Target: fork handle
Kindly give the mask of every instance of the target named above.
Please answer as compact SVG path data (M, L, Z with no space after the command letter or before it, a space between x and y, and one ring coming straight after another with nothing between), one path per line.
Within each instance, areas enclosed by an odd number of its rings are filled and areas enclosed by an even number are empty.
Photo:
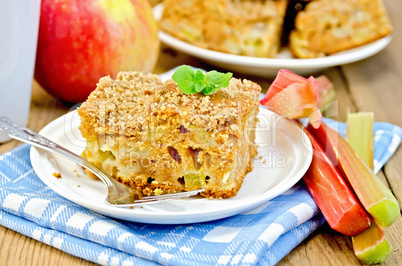
M117 181L113 179L107 179L102 176L102 174L96 174L102 171L104 174L104 171L90 163L80 156L74 153L60 145L52 141L28 128L22 127L18 125L5 116L0 116L0 129L6 133L12 138L32 145L45 150L55 153L80 165L92 171L96 175L100 177L105 183L109 187L113 185L123 185Z

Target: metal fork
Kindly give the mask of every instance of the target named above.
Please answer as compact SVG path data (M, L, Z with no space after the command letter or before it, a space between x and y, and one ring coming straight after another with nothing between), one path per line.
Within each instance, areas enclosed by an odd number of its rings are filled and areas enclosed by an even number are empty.
M144 197L140 191L122 184L112 177L105 171L89 162L82 157L61 146L30 129L19 126L6 117L0 115L0 129L6 133L12 138L32 145L59 155L76 163L87 169L97 176L107 187L108 194L105 200L105 203L112 206L121 207L130 207L138 204L159 201L182 198L193 196L204 191L204 189L153 196Z

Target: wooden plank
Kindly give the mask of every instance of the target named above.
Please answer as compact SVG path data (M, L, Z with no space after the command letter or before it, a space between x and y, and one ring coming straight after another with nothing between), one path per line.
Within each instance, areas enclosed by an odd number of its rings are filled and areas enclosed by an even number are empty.
M43 266L64 265L68 266L79 265L87 266L95 264L70 255L66 253L30 238L0 226L0 265L22 265Z
M402 127L401 105L402 95L402 55L401 51L402 37L402 26L400 21L402 6L402 1L385 0L384 1L394 27L394 37L390 44L380 53L369 58L353 64L342 66L342 69L348 82L351 95L356 103L357 107L360 111L373 111L375 114L375 120L393 123Z
M398 201L402 211L402 163L401 165L402 159L402 149L400 146L399 148L387 163L384 167L384 171L390 186L390 187Z
M383 265L400 265L402 256L402 241L401 232L400 228L402 228L402 219L400 216L391 226L385 229L385 233L388 240L391 244L393 247L393 251L384 263L380 264Z
M296 248L282 260L278 264L278 266L291 265L296 265L294 266L303 265L337 265L341 266L346 265L356 265L360 264L359 260L354 255L351 246L351 242L350 238L334 231L325 223L318 231Z

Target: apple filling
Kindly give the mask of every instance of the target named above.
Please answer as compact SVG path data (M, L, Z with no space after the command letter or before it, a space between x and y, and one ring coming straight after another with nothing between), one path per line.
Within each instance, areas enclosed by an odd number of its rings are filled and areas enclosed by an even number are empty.
M130 140L124 136L117 137L105 135L101 135L88 141L82 156L99 167L103 168L118 180L126 184L133 185L133 179L137 183L147 183L144 187L137 187L149 193L160 194L176 191L193 190L202 188L211 189L218 187L231 191L238 182L236 180L238 172L243 174L251 168L249 157L253 158L256 150L250 148L246 139L250 138L254 139L255 117L257 112L252 112L240 122L253 121L241 136L237 137L226 131L221 137L217 137L212 141L212 131L200 128L194 125L189 125L188 129L181 124L178 128L179 142L175 141L174 146L163 145L158 149L153 149L150 142L166 141L165 136L169 135L159 128L155 131L159 134L147 134L151 136L145 140L146 145L129 147L125 144ZM231 147L225 151L232 154L234 159L228 160L222 157L220 152L215 152L220 142L231 143ZM170 167L169 173L160 170L166 168L169 163L179 167ZM198 144L196 149L193 144ZM159 177L164 173L164 178ZM133 156L125 156L129 153ZM95 178L91 173L91 177Z

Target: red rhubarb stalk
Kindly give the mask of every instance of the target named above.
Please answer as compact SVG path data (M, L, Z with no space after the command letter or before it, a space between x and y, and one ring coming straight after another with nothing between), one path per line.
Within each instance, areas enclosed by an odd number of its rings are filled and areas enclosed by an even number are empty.
M328 156L341 174L346 179L357 196L362 205L380 227L384 228L392 224L400 216L400 209L397 201L391 192L369 167L362 160L348 143L333 129L329 127L324 122L316 129L311 126L307 127L308 131L315 137L327 153Z
M263 99L261 100L261 104L265 106L269 109L287 118L294 119L309 117L309 123L316 127L320 125L322 119L322 115L320 111L317 107L317 105L319 98L319 91L318 84L312 75L307 79L283 68L278 73L273 83L272 83Z
M345 235L355 235L361 233L370 226L370 219L351 190L348 186L316 140L306 129L305 132L311 141L313 149L313 158L309 169L303 178L310 193L319 207L331 228Z

